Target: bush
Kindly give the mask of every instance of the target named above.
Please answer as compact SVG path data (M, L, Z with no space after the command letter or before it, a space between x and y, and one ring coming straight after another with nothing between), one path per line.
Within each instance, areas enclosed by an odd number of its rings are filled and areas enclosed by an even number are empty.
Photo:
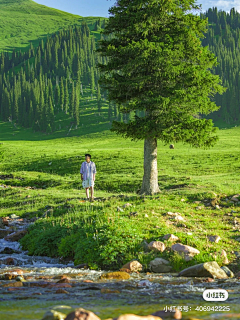
M58 248L61 238L67 235L68 229L61 226L50 226L47 228L37 228L33 229L28 233L19 241L22 246L23 250L29 250L28 255L36 255L53 257L57 257Z
M115 270L130 260L136 258L137 254L141 247L141 243L144 237L144 235L136 229L136 223L122 220L119 219L118 221L113 223L114 224L105 223L98 228L94 229L82 230L79 233L79 241L76 248L75 259L74 264L87 263L91 268L98 266L98 268Z

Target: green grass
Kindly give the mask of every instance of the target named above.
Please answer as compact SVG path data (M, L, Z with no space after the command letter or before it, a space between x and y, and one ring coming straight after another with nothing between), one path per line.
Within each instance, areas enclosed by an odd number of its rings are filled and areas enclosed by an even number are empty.
M23 238L22 243L31 254L61 256L74 259L75 263L88 262L92 268L107 267L107 260L112 269L117 268L132 258L137 258L146 266L153 257L150 253L144 254L141 245L142 240L161 240L165 233L173 233L179 236L181 242L198 248L201 254L191 261L187 263L167 249L163 254L157 255L170 259L176 271L186 266L212 259L210 254L223 249L227 251L229 260L233 260L234 256L233 251L239 250L239 243L235 240L240 237L239 229L234 229L234 219L239 219L240 208L239 203L231 203L228 199L240 191L240 150L239 143L240 127L219 130L219 141L213 149L205 150L197 149L178 143L173 150L159 142L158 152L159 185L163 193L152 197L140 198L136 192L140 188L143 174L143 141L135 142L121 138L109 131L110 124L107 118L107 103L103 101L103 111L98 116L96 98L90 100L90 88L84 88L84 94L80 104L80 126L69 131L71 119L60 112L56 117L57 131L50 135L34 133L30 129L16 128L9 123L0 122L1 139L4 158L0 165L1 184L7 188L0 188L0 216L6 216L14 213L20 216L40 217L49 209L47 216L35 222L28 237ZM95 189L95 197L101 198L93 204L84 202L85 194L81 186L79 170L86 152L91 153L97 169ZM169 211L180 213L186 220L182 223L173 222L165 213ZM208 242L207 236L216 234L222 238L218 244ZM117 211L117 207L127 202L133 205L122 212ZM214 199L220 205L220 209L205 205ZM93 238L98 232L103 242ZM134 217L130 215L130 211L137 211L138 215ZM4 179L4 174L13 175Z
M66 28L71 25L80 25L84 19L92 31L93 27L93 23L100 17L84 17L72 14L38 4L31 0L0 0L0 9L1 13L0 20L0 50L12 52L13 49L20 49L24 51L29 48L30 42L36 47L39 43L40 39L46 39L47 36L61 29ZM93 31L94 36L99 40L100 36L99 31Z

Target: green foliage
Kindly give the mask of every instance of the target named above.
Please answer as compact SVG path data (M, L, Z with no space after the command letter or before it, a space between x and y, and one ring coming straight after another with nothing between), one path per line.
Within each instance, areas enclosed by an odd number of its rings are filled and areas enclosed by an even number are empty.
M137 260L142 264L143 268L144 271L146 272L148 270L150 261L155 259L155 258L160 256L158 255L153 251L149 251L151 252L138 252L137 256Z
M210 147L217 141L217 137L212 135L215 131L212 122L195 117L200 114L208 114L220 108L208 97L218 92L222 94L226 89L220 85L221 81L218 76L212 74L208 69L217 63L216 58L207 48L203 48L198 36L202 37L208 20L190 14L186 14L186 10L199 8L188 1L180 8L179 3L166 2L162 4L159 14L159 1L148 1L147 6L144 0L127 2L122 0L115 6L111 7L110 11L113 15L102 33L107 36L112 33L116 36L112 39L98 41L101 47L95 50L104 56L110 57L107 64L97 63L102 73L99 82L105 88L109 90L109 100L119 103L121 113L128 113L132 111L142 110L146 111L145 117L137 117L128 123L114 121L112 131L134 140L150 138L161 140L166 143L173 141L182 141L196 147ZM178 21L176 33L176 18ZM159 28L161 28L161 35L159 35Z
M124 219L115 219L109 223L105 222L104 224L98 226L92 225L87 228L84 225L84 230L79 233L79 241L76 248L75 264L84 263L88 263L91 268L97 264L99 268L116 269L128 261L134 258L139 250L143 235L137 228L135 223L127 221Z
M218 257L217 256L215 260L210 254L206 252L195 255L192 260L188 261L185 261L183 255L180 254L176 252L174 252L171 256L170 254L169 261L170 261L174 271L178 272L184 269L192 266L198 264L210 261L217 261L218 263L222 261L222 259ZM219 265L221 266L222 264L220 263Z
M4 158L4 152L3 145L4 144L0 143L0 160L3 160Z
M49 225L42 227L44 226L38 226L37 231L36 229L26 235L24 238L20 239L20 242L24 251L26 248L29 252L29 255L36 255L53 257L57 257L57 251L60 239L68 232L67 228L63 228L59 226L55 227Z

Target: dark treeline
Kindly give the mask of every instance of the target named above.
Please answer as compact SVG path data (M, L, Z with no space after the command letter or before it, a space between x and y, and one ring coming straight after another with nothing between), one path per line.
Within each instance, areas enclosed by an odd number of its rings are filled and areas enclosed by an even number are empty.
M98 83L99 73L96 67L97 62L105 63L104 58L98 55L93 51L96 49L94 36L90 36L90 30L84 21L80 27L78 26L71 27L66 30L62 30L54 34L45 41L41 40L38 47L35 48L31 45L28 52L15 51L11 54L1 52L0 67L1 71L0 80L0 111L1 119L5 121L11 121L25 127L32 127L34 131L52 132L54 129L54 118L56 113L62 111L71 116L76 127L79 123L79 107L81 95L83 91L82 85L90 85L92 93L97 92L98 110L101 111L101 92Z
M230 14L223 11L217 11L216 7L211 8L204 14L199 15L204 18L207 17L209 24L213 24L208 28L208 32L205 34L206 38L202 40L203 46L209 45L209 50L215 54L219 63L219 65L213 69L212 73L219 75L223 82L221 83L229 89L222 95L217 94L213 99L217 105L222 107L218 111L209 115L209 117L216 121L221 120L229 124L233 124L240 121L240 15L233 7L230 11Z

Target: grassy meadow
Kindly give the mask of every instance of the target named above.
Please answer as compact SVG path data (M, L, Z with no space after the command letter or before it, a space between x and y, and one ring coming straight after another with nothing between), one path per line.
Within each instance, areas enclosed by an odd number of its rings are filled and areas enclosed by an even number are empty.
M70 130L71 118L66 118L61 111L56 118L56 133L47 135L33 132L29 129L16 128L9 123L0 122L1 145L4 155L0 165L0 216L4 217L14 213L21 217L36 217L40 218L31 225L28 234L20 240L24 249L29 250L29 254L55 256L74 260L75 264L88 263L91 268L119 269L123 264L131 259L136 258L147 268L148 263L154 256L170 259L175 271L199 262L213 260L211 254L223 249L227 252L230 262L235 258L234 251L239 250L239 239L240 208L239 203L230 201L232 196L240 192L240 148L239 143L240 127L222 129L218 131L219 140L215 147L207 150L195 149L179 143L173 148L158 142L158 162L160 195L141 197L136 192L140 189L143 173L143 141L135 142L124 139L109 131L111 125L108 119L108 104L104 101L100 116L97 110L96 97L90 98L90 88L84 88L84 93L80 103L80 125ZM166 241L167 249L161 254L144 252L143 241L162 240L166 233L173 233L179 237L179 242L196 247L201 253L188 263L170 250L171 244ZM81 185L79 170L86 152L91 153L97 169L95 188L95 201L91 203L85 201L85 192ZM170 212L180 212L185 221L177 222L165 213ZM217 243L208 242L207 235L219 235L222 239ZM128 202L132 205L123 210L123 205ZM216 258L221 266L222 258ZM216 208L217 203L221 208Z
M40 39L46 39L47 36L61 29L69 27L71 25L81 25L82 21L85 20L91 31L95 22L99 17L84 17L68 13L63 11L38 4L31 0L0 0L0 8L1 12L0 21L0 50L12 52L13 49L20 49L23 51L28 50L30 42L36 47L39 43ZM91 33L98 39L100 38L100 34L98 30Z

